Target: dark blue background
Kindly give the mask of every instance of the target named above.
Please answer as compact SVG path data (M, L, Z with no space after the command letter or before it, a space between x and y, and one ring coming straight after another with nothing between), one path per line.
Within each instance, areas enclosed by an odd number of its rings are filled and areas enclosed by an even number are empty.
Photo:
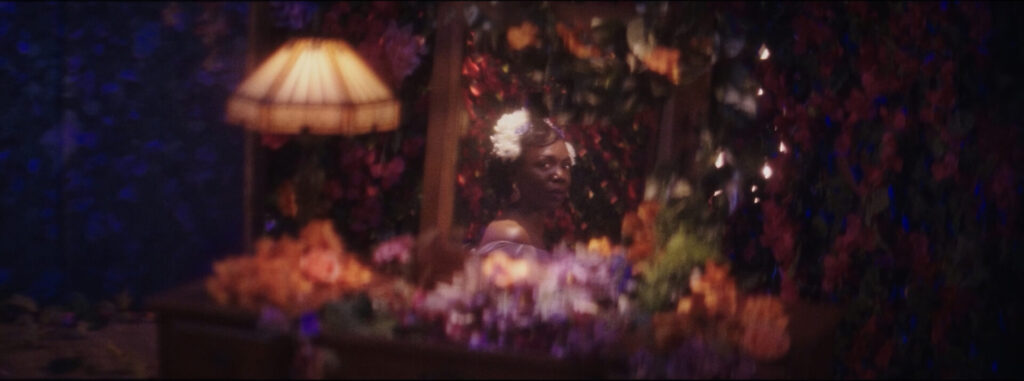
M223 123L224 102L244 75L248 3L138 3L17 2L0 4L0 171L0 293L23 292L41 302L57 300L77 291L93 298L125 291L142 296L207 273L211 260L241 251L243 134L240 128Z

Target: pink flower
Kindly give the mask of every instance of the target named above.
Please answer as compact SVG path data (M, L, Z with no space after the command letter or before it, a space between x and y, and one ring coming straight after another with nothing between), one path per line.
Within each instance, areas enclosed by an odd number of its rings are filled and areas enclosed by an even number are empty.
M386 164L382 163L375 163L370 166L370 172L372 177L381 179L383 189L388 189L398 182L402 173L405 168L405 160L401 157L396 157Z
M408 263L411 258L411 250L414 244L414 239L410 234L405 234L393 238L381 244L373 253L373 262L378 265L381 265L397 261L398 263L403 264Z

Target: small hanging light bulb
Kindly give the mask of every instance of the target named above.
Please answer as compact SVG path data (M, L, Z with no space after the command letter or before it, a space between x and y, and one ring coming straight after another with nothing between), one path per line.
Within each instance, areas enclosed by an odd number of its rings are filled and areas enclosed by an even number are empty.
M770 52L766 45L762 44L759 50L759 59L763 61L763 60L767 60L770 56Z
M755 197L753 201L754 205L755 204L759 203L759 198L757 197Z
M758 189L756 185L752 185L751 190L751 192L756 192L757 188Z
M717 168L722 168L724 165L724 152L719 152L719 153L713 165Z
M771 167L769 166L767 162L766 162L763 167L762 169L762 173L765 179L767 179L771 177L773 172L772 171Z
M780 141L779 150L779 152L784 153L788 152L787 151L787 148L785 144L783 144L785 143Z
M763 89L764 88L758 88L757 92L757 96L762 96L764 92Z
M715 190L713 194L713 197L716 197L720 195L723 192L720 188L719 190Z

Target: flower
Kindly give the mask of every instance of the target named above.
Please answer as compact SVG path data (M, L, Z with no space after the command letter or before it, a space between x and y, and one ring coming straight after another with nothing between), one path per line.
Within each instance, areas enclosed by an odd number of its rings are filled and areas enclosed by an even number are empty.
M521 25L509 27L506 35L508 43L511 49L515 51L521 50L529 46L537 44L538 27L529 21L524 21Z
M314 281L322 283L333 283L338 279L341 273L340 264L338 258L340 254L333 251L320 249L304 256L300 260L300 267L302 271L306 276Z
M287 181L279 187L277 194L276 203L277 208L284 216L295 217L298 212L298 206L294 189L290 181Z
M285 236L277 240L267 237L260 238L255 244L256 255L227 258L214 264L214 274L206 280L205 287L210 296L220 304L234 304L250 310L270 305L291 316L319 308L324 303L349 291L363 287L372 280L372 273L352 257L344 253L342 243L329 220L315 220L303 228L299 238Z
M576 57L580 59L586 59L597 58L601 56L601 50L593 46L582 43L576 36L573 30L561 23L556 24L556 32L563 41L571 53Z
M409 233L393 238L381 244L373 253L373 263L380 265L395 262L402 264L408 263L411 258L411 250L414 243L414 239Z
M639 58L650 70L667 77L674 84L678 84L680 79L680 72L678 63L681 53L678 49L655 46L648 55Z
M789 319L784 310L781 301L776 297L768 295L750 296L744 304L741 321L744 328L741 343L744 350L756 359L766 361L778 359L787 353L790 347L790 338L787 332Z
M494 133L490 138L494 146L493 153L498 157L507 160L513 160L517 158L521 152L520 141L521 136L526 133L529 127L529 114L525 109L521 109L514 112L503 115L497 122L494 128Z
M942 181L956 173L958 161L956 155L951 152L946 152L942 159L933 163L931 167L931 171L935 181Z

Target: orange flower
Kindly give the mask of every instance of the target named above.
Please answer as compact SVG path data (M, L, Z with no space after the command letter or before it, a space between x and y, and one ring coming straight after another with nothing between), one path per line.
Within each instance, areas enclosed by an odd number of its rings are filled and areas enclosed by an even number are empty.
M340 238L336 233L330 220L321 219L311 221L303 229L300 235L301 239L310 245L311 248L322 249L339 252L343 252L344 248Z
M680 77L679 65L680 51L674 48L668 48L657 46L650 53L640 59L650 70L662 75L668 77L673 84L678 84Z
M709 259L705 264L705 271L703 275L695 269L690 279L690 288L694 295L703 297L703 304L709 315L719 317L730 318L735 315L737 308L738 292L733 278L728 276L729 268L728 264L719 265Z
M608 237L601 237L599 238L592 238L589 242L587 248L589 252L593 252L600 253L601 255L606 257L611 255L612 249L611 243Z
M316 282L323 283L334 283L340 276L342 271L339 257L341 253L323 249L316 249L301 258L299 266L305 276Z
M744 332L740 341L742 348L756 359L764 361L775 360L783 356L788 352L791 342L787 330L789 320L782 303L777 297L769 295L762 295L749 297L744 305L740 319Z
M587 59L600 57L602 55L600 49L589 45L583 44L576 36L573 30L561 23L556 24L556 32L563 41L571 53L578 58L583 59Z
M631 243L628 248L627 254L627 259L632 263L636 263L649 257L654 252L655 226L655 218L660 207L659 203L652 201L646 201L640 204L636 212L629 212L624 217L622 225L622 237L631 239Z
M482 261L481 268L483 275L497 286L503 288L507 287L525 280L531 273L531 265L528 259L515 259L511 258L503 251L495 251L489 255Z
M509 45L512 50L517 51L538 43L537 39L538 27L529 21L525 21L519 26L514 26L509 28L507 32L507 40Z
M277 203L276 205L279 211L284 215L290 217L295 217L298 213L298 206L294 189L290 181L287 181L279 187L277 194Z
M333 229L333 225L328 220L318 220L312 222L303 229L299 239L286 236L276 240L266 237L260 238L255 244L256 255L228 258L214 264L214 275L207 279L205 286L211 297L221 304L235 304L248 309L257 308L264 303L269 303L292 315L319 308L323 303L339 297L346 292L365 286L372 280L372 273L356 260L342 251L343 243Z

